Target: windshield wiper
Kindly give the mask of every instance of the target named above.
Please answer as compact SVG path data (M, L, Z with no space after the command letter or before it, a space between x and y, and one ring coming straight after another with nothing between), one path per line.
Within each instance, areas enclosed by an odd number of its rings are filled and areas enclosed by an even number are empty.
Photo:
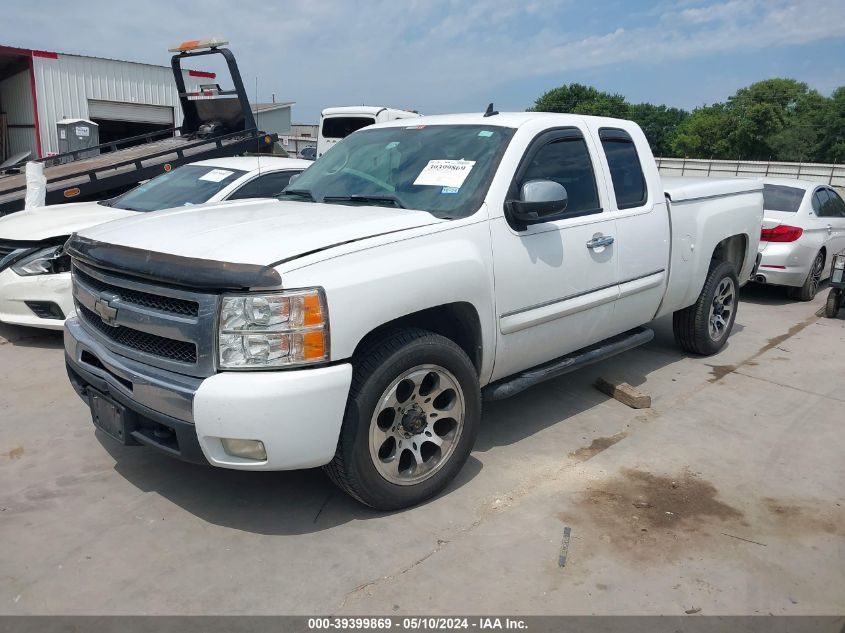
M283 191L277 196L280 198L284 196L297 196L304 197L312 202L316 202L314 196L309 190L303 189L287 189Z
M379 204L380 203L388 203L398 208L405 209L405 206L398 197L391 195L351 195L349 196L327 196L323 198L323 202L329 203L334 202L350 201L364 204L369 203Z

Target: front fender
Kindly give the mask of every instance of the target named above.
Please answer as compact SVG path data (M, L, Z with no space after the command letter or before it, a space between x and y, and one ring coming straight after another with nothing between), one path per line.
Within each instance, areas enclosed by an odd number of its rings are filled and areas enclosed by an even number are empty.
M488 223L484 219L469 223L461 222L431 226L424 234L402 237L317 262L282 274L284 288L319 286L325 288L330 322L331 361L349 359L364 336L377 328L409 314L446 304L460 302L472 304L479 316L483 351L480 376L483 385L492 373L495 343L495 334L492 261Z

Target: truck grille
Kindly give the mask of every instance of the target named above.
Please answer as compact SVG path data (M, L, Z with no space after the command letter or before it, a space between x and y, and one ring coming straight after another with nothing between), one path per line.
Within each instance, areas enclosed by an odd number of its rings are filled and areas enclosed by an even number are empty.
M77 302L77 312L87 325L99 332L108 339L119 344L141 352L180 362L195 364L197 359L195 344L170 339L122 326L112 326L105 324L98 315Z
M142 279L123 275L74 261L72 270L74 299L80 322L94 338L116 353L144 363L191 376L206 377L214 373L215 338L218 295L212 292L200 293L176 287L159 285Z
M100 292L104 291L118 294L123 301L144 307L151 308L170 313L196 317L198 314L199 304L195 301L186 300L150 294L150 293L123 288L101 281L77 268L74 272L76 276L88 286Z

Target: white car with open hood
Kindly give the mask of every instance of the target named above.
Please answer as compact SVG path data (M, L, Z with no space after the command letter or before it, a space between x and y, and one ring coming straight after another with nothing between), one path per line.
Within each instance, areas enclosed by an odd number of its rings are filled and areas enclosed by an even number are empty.
M694 354L714 354L725 345L736 316L739 288L755 270L762 217L761 183L753 180L687 181L663 185L642 130L629 121L560 114L488 113L424 117L369 126L345 138L288 187L281 200L199 210L184 208L130 218L79 232L68 241L78 318L68 319L65 336L66 360L71 383L90 408L94 425L121 443L147 445L184 460L235 469L278 470L323 466L340 488L370 506L386 509L408 506L436 494L456 475L469 455L480 424L482 399L497 399L650 340L653 334L644 324L672 313L678 344Z
M264 198L279 194L286 186L293 175L300 173L313 163L304 160L267 156L213 158L178 167L109 200L54 205L14 213L0 219L0 322L51 329L62 329L66 316L73 314L70 273L70 259L63 253L62 246L72 233L113 220L167 208L250 198Z

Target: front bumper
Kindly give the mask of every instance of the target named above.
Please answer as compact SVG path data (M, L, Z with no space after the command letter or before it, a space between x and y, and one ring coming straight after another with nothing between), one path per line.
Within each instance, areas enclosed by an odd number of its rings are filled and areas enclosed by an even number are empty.
M194 378L151 367L115 354L94 340L74 317L66 322L65 343L68 373L75 390L87 401L90 388L108 395L127 409L127 433L133 442L145 444L180 459L240 470L285 470L315 467L328 463L334 457L351 381L352 369L350 364L299 370L255 372L223 372L204 379ZM267 460L259 461L228 455L223 449L222 438L260 440L266 449Z
M74 312L71 289L71 277L70 272L50 275L19 276L10 267L0 272L0 322L17 325L60 330L64 323L64 318L44 318L38 315L26 302L57 305L65 317L73 316Z

